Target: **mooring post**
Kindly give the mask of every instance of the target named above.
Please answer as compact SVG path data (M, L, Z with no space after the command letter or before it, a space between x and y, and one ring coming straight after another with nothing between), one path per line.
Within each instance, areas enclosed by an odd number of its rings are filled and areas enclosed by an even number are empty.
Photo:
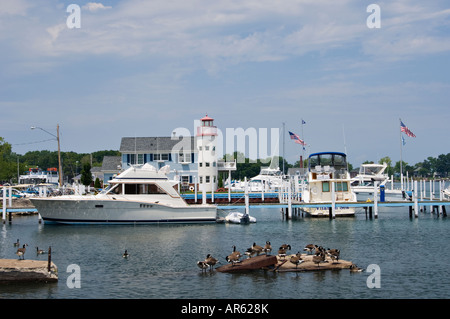
M443 208L442 210L443 206L442 204L443 198L443 191L442 182L444 182L440 180L439 183L439 190L440 196L439 194L439 199L441 203L439 206L439 214L442 214L443 212Z
M6 188L7 187L3 186L3 201L2 206L3 204L2 208L3 210L2 217L3 223L7 222L6 221Z
M415 217L418 217L419 206L418 205L418 183L416 179L414 182L414 211Z
M335 183L333 180L331 183L331 193L332 201L331 214L331 218L333 219L335 218L336 202L335 187Z
M195 199L195 203L197 203L197 189L198 185L197 182L197 178L198 177L194 176L194 187L195 197L194 195Z
M429 189L430 195L430 201L434 200L433 199L432 183L432 181L430 178L430 184L429 182L430 187L430 191ZM433 213L433 206L434 205L430 204L430 213Z
M245 184L245 213L248 214L249 214L249 200L248 187L247 178L246 176L244 180Z
M51 272L51 246L49 246L48 251L48 272Z
M288 214L290 219L292 216L292 207L291 190L291 182L289 177L288 184Z
M374 217L377 218L378 216L378 183L376 180L374 183Z

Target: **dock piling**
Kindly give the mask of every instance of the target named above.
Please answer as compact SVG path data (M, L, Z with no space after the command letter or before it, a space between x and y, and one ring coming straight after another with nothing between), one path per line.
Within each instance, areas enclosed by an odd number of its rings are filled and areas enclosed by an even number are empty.
M419 207L418 202L418 183L416 179L414 182L414 190L413 194L414 198L414 214L417 219L418 216Z
M378 183L376 180L374 183L374 217L377 218L378 218Z

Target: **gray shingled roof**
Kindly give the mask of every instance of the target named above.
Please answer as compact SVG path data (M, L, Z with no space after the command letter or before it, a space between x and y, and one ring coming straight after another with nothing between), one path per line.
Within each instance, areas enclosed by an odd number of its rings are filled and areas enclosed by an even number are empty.
M119 171L118 166L121 165L121 156L104 156L103 159L101 170L103 172L112 171L114 172Z
M192 151L196 152L196 141L195 137L180 137L179 139L168 137L123 137L121 141L120 152L123 153L142 153L171 152L175 145L178 149L182 149L185 151Z

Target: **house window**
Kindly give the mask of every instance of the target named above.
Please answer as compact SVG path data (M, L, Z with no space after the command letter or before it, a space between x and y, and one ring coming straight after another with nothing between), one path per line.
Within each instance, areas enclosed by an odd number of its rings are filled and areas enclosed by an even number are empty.
M205 167L210 167L210 163L209 162L205 162Z
M209 146L205 146L205 150L208 151L209 151Z
M138 158L137 156L138 161L137 164L144 164L144 154L138 154Z
M202 184L203 182L203 178L201 175L199 178L199 183Z
M323 182L322 185L322 192L329 192L330 190L330 186L329 182Z
M205 183L210 183L210 176L206 176L205 179Z
M154 154L154 160L157 161L168 161L169 159L169 154L165 153L166 154Z
M179 153L178 160L179 163L191 163L191 153Z

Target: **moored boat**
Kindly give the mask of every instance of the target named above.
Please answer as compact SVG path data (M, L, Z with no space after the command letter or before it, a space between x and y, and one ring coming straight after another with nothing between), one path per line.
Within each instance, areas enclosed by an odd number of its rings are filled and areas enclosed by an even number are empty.
M50 222L76 224L141 224L164 223L202 223L215 222L217 215L217 207L213 205L188 205L175 189L173 182L168 179L165 173L167 171L164 167L157 171L152 165L146 164L131 167L109 181L110 187L96 195L67 195L43 198L31 198L32 202L45 222Z
M305 203L318 204L324 203L328 204L333 202L338 203L356 202L356 195L352 191L350 185L350 176L347 169L346 154L337 152L322 152L309 155L308 166L308 184L306 188L302 193L302 198ZM313 207L307 207L301 208L308 214L315 217L328 217L330 214L328 206L322 206L318 205ZM335 216L354 216L356 208L340 205L335 208ZM334 184L334 191L332 188ZM334 193L335 198L332 197Z

